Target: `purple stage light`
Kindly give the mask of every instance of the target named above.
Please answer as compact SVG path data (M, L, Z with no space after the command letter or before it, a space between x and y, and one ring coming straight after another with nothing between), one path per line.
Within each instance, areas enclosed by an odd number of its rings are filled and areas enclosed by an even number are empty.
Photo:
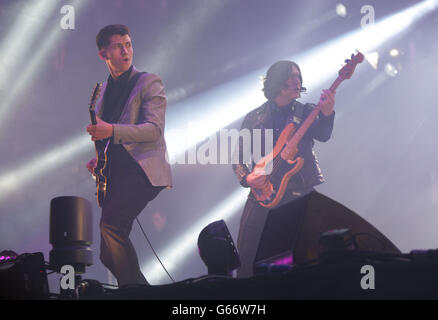
M4 250L0 252L0 263L4 263L9 262L16 259L18 255L18 254L11 250Z
M293 265L293 255L287 255L275 260L270 264L274 265Z

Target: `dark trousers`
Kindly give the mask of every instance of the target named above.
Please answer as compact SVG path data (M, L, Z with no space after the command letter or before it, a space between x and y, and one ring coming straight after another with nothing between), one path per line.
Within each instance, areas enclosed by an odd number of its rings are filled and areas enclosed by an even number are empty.
M250 193L244 208L241 218L237 243L237 247L242 266L237 271L237 277L242 278L253 276L253 266L260 240L268 214L271 209L263 207L258 203ZM287 192L277 207L297 199L305 195L314 190L312 186L310 189L303 190L298 193Z
M130 172L123 174L112 174L109 180L108 193L102 207L102 214L100 223L101 237L101 245L100 258L103 264L113 273L117 280L119 286L130 284L148 284L140 269L138 259L134 248L129 238L134 220L141 212L145 208L149 201L153 200L164 187L153 187L144 173L144 172Z

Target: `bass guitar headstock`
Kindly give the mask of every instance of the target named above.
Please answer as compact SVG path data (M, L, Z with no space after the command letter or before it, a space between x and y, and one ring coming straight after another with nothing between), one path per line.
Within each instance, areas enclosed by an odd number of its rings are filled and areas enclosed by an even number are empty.
M346 63L339 72L339 76L342 80L349 79L350 79L356 68L357 64L362 63L364 59L364 55L362 53L358 52L356 55L352 54L350 59L346 59L345 62Z

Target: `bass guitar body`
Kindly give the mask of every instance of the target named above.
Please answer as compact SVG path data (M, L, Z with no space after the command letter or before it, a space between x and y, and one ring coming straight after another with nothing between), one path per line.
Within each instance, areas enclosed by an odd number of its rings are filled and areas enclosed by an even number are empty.
M283 130L272 152L263 158L255 165L254 172L259 175L267 175L269 182L265 189L260 189L252 188L253 194L261 206L268 208L272 208L278 205L283 197L290 179L298 172L300 171L304 164L304 159L300 157L296 157L298 150L297 146L289 151L284 148L295 132L295 125L291 122Z

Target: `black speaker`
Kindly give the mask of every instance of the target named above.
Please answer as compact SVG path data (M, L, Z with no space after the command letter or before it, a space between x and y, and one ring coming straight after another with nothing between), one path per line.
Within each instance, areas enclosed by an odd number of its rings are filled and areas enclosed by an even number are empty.
M92 231L93 225L91 204L84 198L73 196L64 196L51 199L50 212L50 243L54 246L50 253L50 264L57 272L64 265L72 265L77 273L85 273L85 266L93 265L93 253L90 247L93 238Z
M269 211L256 255L255 266L281 260L298 264L319 258L322 251L319 241L321 233L336 229L349 229L355 238L357 245L357 249L363 250L400 253L399 249L386 237L368 222L352 211L341 204L320 193L314 191L296 200Z

